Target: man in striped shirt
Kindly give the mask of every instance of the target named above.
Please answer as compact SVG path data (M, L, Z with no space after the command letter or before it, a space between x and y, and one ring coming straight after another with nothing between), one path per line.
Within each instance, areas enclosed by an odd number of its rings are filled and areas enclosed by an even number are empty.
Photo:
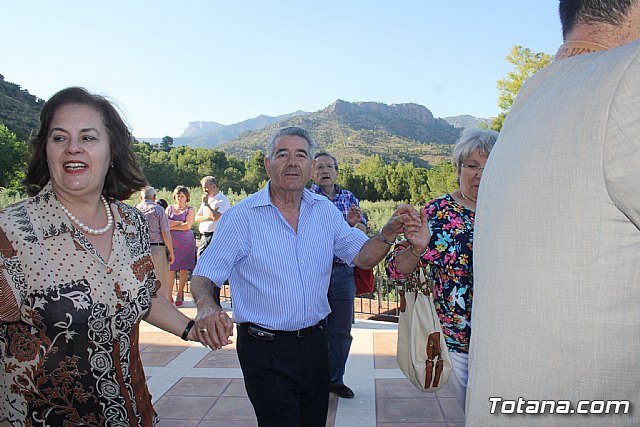
M225 313L212 300L212 289L228 279L230 283L237 326L237 351L247 390L260 426L325 426L329 391L329 364L327 340L323 321L330 312L327 294L334 256L351 265L372 268L384 257L398 234L404 230L405 234L417 232L421 225L418 213L409 205L400 206L377 236L370 239L360 230L350 227L341 214L327 198L304 189L311 176L316 141L305 129L288 126L271 135L265 160L265 167L270 180L264 188L235 205L223 215L210 245L213 249L205 251L193 272L191 291L197 303L196 331L200 340L215 348L226 345L232 332L231 323Z

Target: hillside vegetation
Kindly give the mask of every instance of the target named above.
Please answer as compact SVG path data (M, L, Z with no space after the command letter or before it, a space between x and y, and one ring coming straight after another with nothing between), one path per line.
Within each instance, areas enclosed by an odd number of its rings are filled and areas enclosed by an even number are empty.
M25 141L38 129L39 121L39 113L45 101L32 95L26 90L21 88L16 84L4 81L4 76L0 75L0 124L4 124L10 132L14 133L18 140Z
M395 104L389 105L372 102L360 102L354 103L338 100L321 111L287 119L258 130L247 132L232 140L218 147L224 151L239 158L248 158L257 150L263 150L269 137L276 129L286 126L299 126L311 131L322 149L335 155L341 163L355 166L365 159L373 155L379 155L385 163L399 162L410 163L419 167L427 167L441 163L449 158L451 146L460 135L461 129L453 127L443 119L436 119L428 109L418 104Z

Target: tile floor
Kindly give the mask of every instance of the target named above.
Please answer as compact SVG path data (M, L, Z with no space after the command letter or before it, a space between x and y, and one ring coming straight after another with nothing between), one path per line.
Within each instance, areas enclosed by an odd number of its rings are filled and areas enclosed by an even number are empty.
M257 425L254 413L246 394L234 344L212 353L197 343L189 343L143 322L141 326L140 345L142 358L155 408L161 420L159 427L206 426L248 427ZM355 399L339 399L333 394L330 398L327 426L344 427L390 426L409 427L421 426L436 427L463 427L464 415L461 407L446 387L435 394L425 394L417 390L404 378L395 361L397 324L357 319L352 334L354 338L344 381L353 389L356 395ZM181 310L192 318L196 314L192 301L186 300Z

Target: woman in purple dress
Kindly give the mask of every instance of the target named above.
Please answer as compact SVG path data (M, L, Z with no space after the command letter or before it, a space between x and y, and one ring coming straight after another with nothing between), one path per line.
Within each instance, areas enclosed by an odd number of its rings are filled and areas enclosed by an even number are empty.
M191 229L195 216L195 211L193 207L188 204L190 198L188 188L179 184L174 190L172 194L175 204L168 206L166 212L169 220L170 230L174 251L174 261L170 267L170 271L179 271L179 284L175 304L177 306L182 306L184 299L184 290L188 277L189 272L195 268L196 250L195 237Z

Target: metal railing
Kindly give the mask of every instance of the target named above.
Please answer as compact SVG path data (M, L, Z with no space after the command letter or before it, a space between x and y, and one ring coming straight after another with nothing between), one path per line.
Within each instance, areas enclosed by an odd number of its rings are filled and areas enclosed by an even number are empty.
M383 263L379 263L374 269L375 286L373 293L356 296L354 303L354 312L356 317L368 319L394 322L398 322L398 305L399 297L397 289L388 279L385 272Z

